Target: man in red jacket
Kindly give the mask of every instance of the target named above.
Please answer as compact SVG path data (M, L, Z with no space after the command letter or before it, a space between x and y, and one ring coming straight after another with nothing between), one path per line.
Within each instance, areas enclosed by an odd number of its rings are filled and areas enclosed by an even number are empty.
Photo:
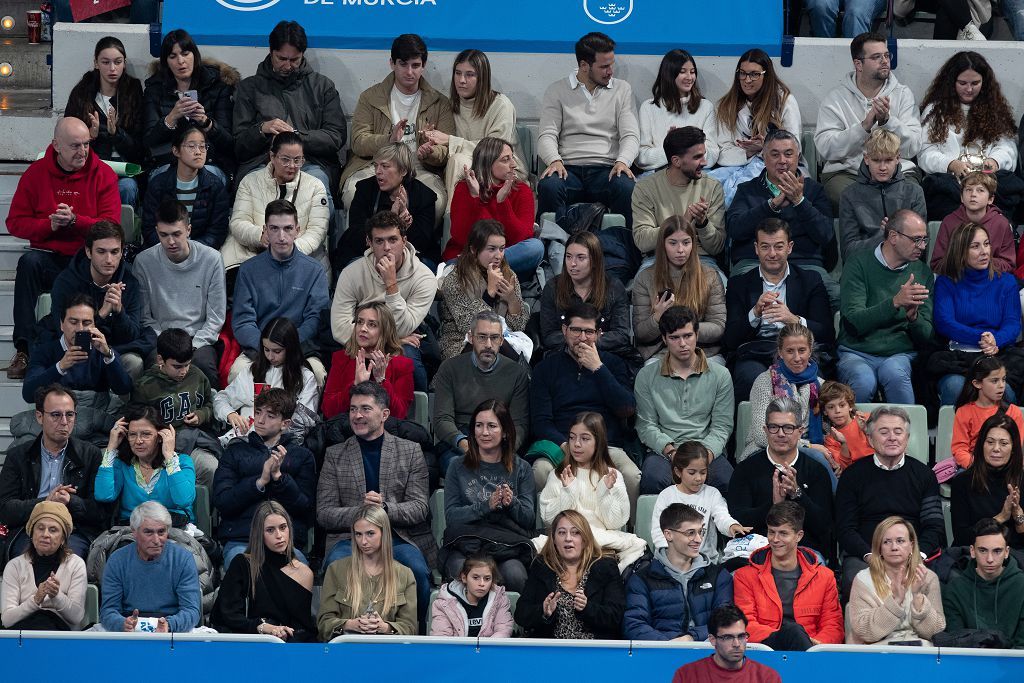
M776 650L806 650L817 644L838 644L844 641L844 625L834 573L824 565L814 550L797 546L803 535L805 509L793 501L785 501L772 505L766 517L769 546L755 551L750 555L750 564L734 573L734 601L749 619L748 629L750 642L762 642Z
M86 233L97 220L104 219L120 223L120 201L115 172L90 149L90 129L78 118L66 117L57 122L52 143L42 158L30 165L20 179L7 219L9 234L29 241L30 249L19 259L15 284L14 319L14 340L16 351L7 369L8 379L23 379L28 365L28 350L36 335L35 307L38 296L50 289L57 276L68 264L72 256L83 246Z

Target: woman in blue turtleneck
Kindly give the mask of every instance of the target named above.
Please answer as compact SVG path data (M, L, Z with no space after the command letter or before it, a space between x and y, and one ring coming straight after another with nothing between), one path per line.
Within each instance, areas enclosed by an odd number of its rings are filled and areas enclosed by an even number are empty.
M1023 368L1020 356L1006 354L1021 332L1021 306L1017 282L1012 273L1000 273L994 269L989 236L984 226L969 222L956 227L950 237L949 249L938 268L935 283L933 318L935 329L948 343L949 352L936 353L928 367L939 376L939 392L942 405L954 404L965 380L962 374L950 374L959 368L966 369L980 355L999 355L1007 367L1006 399L1013 402L1019 393Z

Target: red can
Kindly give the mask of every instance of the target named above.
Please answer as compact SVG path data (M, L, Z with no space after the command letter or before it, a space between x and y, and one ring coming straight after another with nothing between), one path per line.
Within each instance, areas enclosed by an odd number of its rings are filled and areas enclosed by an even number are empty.
M33 44L37 44L41 42L41 23L42 15L41 10L28 10L26 23L27 31L28 43Z

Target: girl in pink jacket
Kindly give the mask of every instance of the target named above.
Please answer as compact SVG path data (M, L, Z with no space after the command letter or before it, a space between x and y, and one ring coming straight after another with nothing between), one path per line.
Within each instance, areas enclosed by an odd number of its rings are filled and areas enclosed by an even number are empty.
M511 637L514 624L509 601L504 588L497 583L500 579L494 559L489 556L471 556L465 560L457 579L441 587L431 607L430 636L478 637Z

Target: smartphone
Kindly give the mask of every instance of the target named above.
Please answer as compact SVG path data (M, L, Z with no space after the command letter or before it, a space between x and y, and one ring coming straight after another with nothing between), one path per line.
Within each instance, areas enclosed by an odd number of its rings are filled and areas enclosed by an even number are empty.
M74 345L83 350L89 351L91 349L92 341L91 333L86 330L76 331L74 338Z
M198 100L198 94L197 90L190 90L183 92L184 96L196 101Z
M663 289L659 294L658 299L666 299L674 293L671 289Z

